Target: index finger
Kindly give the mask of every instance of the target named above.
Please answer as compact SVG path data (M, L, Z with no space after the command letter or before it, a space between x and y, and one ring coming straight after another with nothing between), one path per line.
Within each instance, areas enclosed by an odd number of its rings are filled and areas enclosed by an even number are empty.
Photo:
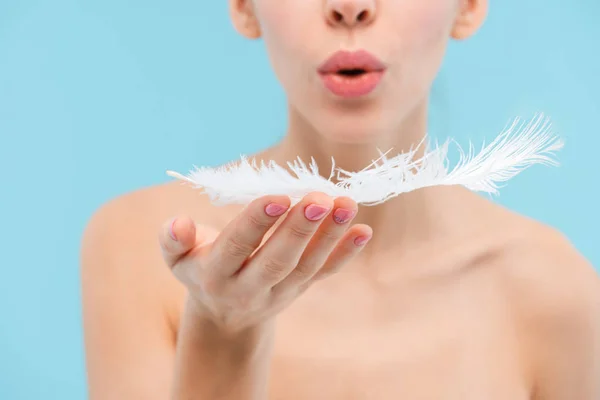
M228 224L215 241L214 246L216 261L218 267L215 273L222 277L230 277L238 271L249 256L258 248L267 232L289 208L291 202L288 196L274 195L268 195L255 200L248 204L240 214Z

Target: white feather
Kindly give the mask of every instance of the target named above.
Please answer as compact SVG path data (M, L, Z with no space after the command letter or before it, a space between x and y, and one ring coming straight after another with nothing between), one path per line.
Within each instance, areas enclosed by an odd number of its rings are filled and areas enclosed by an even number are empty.
M332 168L328 179L321 176L314 158L307 166L300 158L287 164L291 173L273 161L256 163L242 154L240 162L233 162L220 167L196 167L185 176L174 171L167 171L168 175L202 189L216 205L235 204L246 204L259 197L270 194L289 195L293 205L309 192L320 191L334 197L347 196L364 205L374 205L382 203L400 194L421 188L438 185L462 185L471 190L497 194L500 183L507 181L529 166L536 164L557 165L551 155L563 147L564 142L550 132L550 121L541 114L527 124L517 119L505 129L489 144L476 153L471 143L467 153L456 143L459 153L459 160L455 167L449 170L448 151L451 140L433 147L427 146L422 157L415 159L416 153L426 140L408 152L389 158L379 150L380 157L361 171L351 172L335 167L335 161L332 157ZM335 175L337 182L331 181Z

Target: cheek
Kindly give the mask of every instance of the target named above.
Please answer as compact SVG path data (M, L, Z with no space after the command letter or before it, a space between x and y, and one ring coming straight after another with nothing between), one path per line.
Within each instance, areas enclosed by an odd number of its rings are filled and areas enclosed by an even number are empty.
M411 9L406 11L404 15L411 17L405 18L400 25L399 33L403 36L399 38L400 42L405 44L409 50L422 51L426 52L431 51L436 52L440 47L444 47L449 37L456 13L456 2L448 0L432 0L415 2Z
M415 0L406 2L410 4L410 9L405 8L401 14L397 14L394 20L396 26L395 37L391 42L397 44L393 58L399 67L395 77L398 81L398 88L402 87L394 94L400 98L412 97L419 98L425 96L432 84L441 66L454 21L456 0L437 0L419 1Z
M297 78L303 71L307 71L306 60L312 60L318 52L319 40L311 36L306 27L315 25L315 17L314 2L291 0L264 0L263 4L269 6L256 10L261 25L262 37L269 58L275 74L284 85L293 77Z
M306 35L306 26L315 25L314 14L314 1L280 0L263 0L257 2L255 10L261 27L262 36L265 43L270 49L281 51L284 50L289 53L297 52L299 47L310 43Z

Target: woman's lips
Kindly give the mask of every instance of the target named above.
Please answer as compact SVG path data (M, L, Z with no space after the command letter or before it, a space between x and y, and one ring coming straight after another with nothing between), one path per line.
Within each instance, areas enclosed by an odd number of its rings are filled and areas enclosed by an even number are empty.
M347 98L364 96L373 91L378 85L385 72L385 65L374 56L366 51L362 50L356 52L340 51L335 53L322 64L318 70L325 87L335 95Z
M321 78L324 83L325 87L335 95L347 98L365 96L374 90L378 85L384 73L383 71L375 71L371 72L365 72L359 75L353 76L348 76L337 73L333 73L321 74Z

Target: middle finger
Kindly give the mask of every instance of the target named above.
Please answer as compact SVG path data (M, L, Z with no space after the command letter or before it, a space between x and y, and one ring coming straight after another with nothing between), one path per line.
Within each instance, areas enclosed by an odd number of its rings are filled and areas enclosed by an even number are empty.
M238 279L245 285L256 288L270 288L285 278L296 266L306 247L324 219L329 213L333 206L333 200L326 194L319 192L313 192L304 197L298 204L291 209L287 217L252 257L247 265L239 272Z

